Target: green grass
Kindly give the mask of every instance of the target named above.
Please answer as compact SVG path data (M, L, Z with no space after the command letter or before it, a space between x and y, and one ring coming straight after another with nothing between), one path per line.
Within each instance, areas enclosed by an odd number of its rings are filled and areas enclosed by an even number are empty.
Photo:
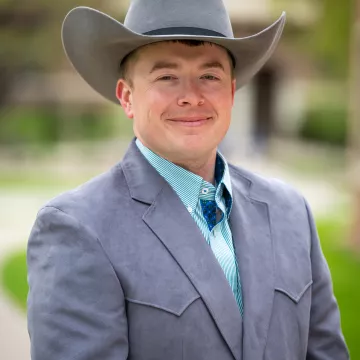
M74 182L73 179L68 180L66 179L60 179L55 177L49 178L44 177L40 175L32 174L17 174L10 172L3 172L0 176L0 188L9 189L24 189L28 190L29 188L34 189L39 189L48 188L73 186Z
M26 254L25 250L20 250L10 255L5 261L2 265L1 278L1 282L6 292L14 301L21 309L26 310L26 301L28 290L27 277Z
M69 176L57 176L54 174L43 172L42 173L31 171L16 172L14 171L2 171L0 174L0 189L12 190L13 189L19 192L39 189L70 189L83 183L99 173L96 172L83 174L69 174Z
M359 325L360 315L359 307L360 303L360 287L357 286L360 276L360 260L343 246L345 240L347 236L346 232L348 221L347 213L345 212L336 216L317 220L318 231L321 239L322 247L332 273L335 294L337 298L341 312L342 326L345 337L350 350L352 359L360 359ZM10 255L2 265L1 270L2 283L6 291L16 304L25 311L26 309L26 299L28 288L26 276L26 255L24 250L20 250Z
M360 287L358 286L360 277L360 258L342 246L341 242L347 237L346 227L344 226L344 222L337 219L325 219L317 221L317 225L322 245L323 250L329 265L331 271L335 295L338 301L341 313L341 317L342 327L345 338L350 350L352 359L360 359L359 325L360 315Z

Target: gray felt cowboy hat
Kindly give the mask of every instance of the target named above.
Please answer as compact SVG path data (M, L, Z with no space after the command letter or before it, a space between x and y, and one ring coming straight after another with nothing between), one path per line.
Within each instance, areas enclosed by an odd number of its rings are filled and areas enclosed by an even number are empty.
M119 78L119 70L122 59L131 52L140 47L154 42L179 39L190 39L206 41L217 44L227 49L232 55L235 62L235 74L238 89L248 82L260 69L270 57L275 49L281 35L285 22L285 13L273 24L259 33L248 37L240 38L234 38L229 17L222 0L133 0L130 6L123 24L103 13L89 7L78 7L70 11L65 18L62 29L62 38L65 51L73 66L89 85L106 98L118 104L115 92L117 82Z

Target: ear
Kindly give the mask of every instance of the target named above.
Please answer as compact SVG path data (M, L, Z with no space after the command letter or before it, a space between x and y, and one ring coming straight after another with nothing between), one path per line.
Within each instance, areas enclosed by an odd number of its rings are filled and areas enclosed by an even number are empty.
M234 105L234 98L236 90L236 79L233 79L232 81L231 88L232 86L231 92L232 90L232 105Z
M120 79L117 83L116 88L116 96L118 99L126 115L131 120L134 116L132 105L132 90L130 86L124 79Z

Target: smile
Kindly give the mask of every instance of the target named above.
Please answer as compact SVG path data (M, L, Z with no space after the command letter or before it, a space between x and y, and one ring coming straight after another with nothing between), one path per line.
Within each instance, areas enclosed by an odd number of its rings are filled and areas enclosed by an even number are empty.
M206 123L213 118L210 117L203 117L199 118L182 118L170 119L168 120L179 125L185 126L188 127L195 127L200 126Z

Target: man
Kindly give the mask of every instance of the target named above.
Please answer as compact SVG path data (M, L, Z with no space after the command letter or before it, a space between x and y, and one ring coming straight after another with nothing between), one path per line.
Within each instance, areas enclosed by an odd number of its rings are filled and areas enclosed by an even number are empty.
M107 172L83 185L52 200L40 210L29 240L28 251L29 294L28 313L32 360L148 360L153 359L266 360L341 360L349 358L340 327L339 313L333 294L329 270L322 254L313 219L306 202L295 190L278 181L265 179L228 164L216 148L228 130L235 91L249 80L269 58L279 40L285 21L284 15L270 27L256 36L234 40L228 15L221 0L136 0L131 3L124 25L93 9L77 8L70 12L63 25L63 43L68 56L79 73L94 89L107 98L120 103L127 116L133 120L135 137L123 160Z

